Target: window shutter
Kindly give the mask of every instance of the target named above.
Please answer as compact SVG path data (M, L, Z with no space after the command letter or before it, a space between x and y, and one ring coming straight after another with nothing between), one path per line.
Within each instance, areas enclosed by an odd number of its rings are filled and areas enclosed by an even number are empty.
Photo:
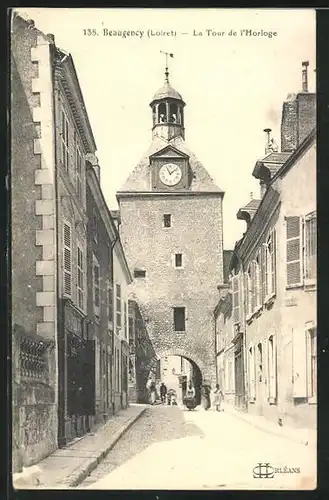
M274 403L276 401L277 395L277 355L276 336L274 335L273 334L272 338L273 358L272 356L273 364L272 363L273 372L271 386L270 403Z
M233 307L233 317L234 323L235 323L239 322L239 284L238 279L239 277L240 276L236 275L232 277L232 285L233 291L232 295Z
M301 222L299 216L295 216L291 217L286 217L286 254L287 276L287 286L296 285L300 285L302 280L301 259Z
M293 353L293 397L298 398L302 398L307 397L307 367L306 344L306 338L304 330L293 329L292 334L293 341L292 345Z
M251 401L255 400L256 394L255 388L256 382L255 358L255 352L253 347L252 346L250 351L249 349L249 364L250 382L249 393Z
M64 294L70 296L72 292L72 260L71 255L72 251L71 244L71 227L67 224L64 223L64 232L63 236L64 242L64 267L63 265L64 271Z
M264 303L266 298L266 244L263 244L261 248L261 299L262 303Z
M251 279L252 283L251 284L252 292L252 296L251 301L252 299L252 312L254 312L256 308L257 298L257 283L256 266L256 262L253 260L251 263Z
M244 275L244 280L245 298L245 309L247 314L249 314L249 276L247 272L245 272Z
M275 228L272 232L271 245L271 272L272 276L271 283L272 288L271 292L272 294L276 294L276 260L277 262L276 255L277 250L276 243L276 232Z

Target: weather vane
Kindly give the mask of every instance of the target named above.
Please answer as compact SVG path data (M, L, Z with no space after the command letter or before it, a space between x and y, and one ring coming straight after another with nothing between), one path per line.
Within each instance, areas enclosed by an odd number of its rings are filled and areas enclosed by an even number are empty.
M169 79L168 62L168 56L172 58L174 57L174 54L172 53L168 53L160 50L160 53L164 54L166 57L166 61L165 76L165 80L168 84L169 83Z

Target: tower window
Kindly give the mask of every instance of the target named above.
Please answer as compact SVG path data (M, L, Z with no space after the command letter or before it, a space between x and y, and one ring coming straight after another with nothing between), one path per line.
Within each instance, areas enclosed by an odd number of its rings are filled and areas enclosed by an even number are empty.
M144 270L139 269L135 269L134 272L134 277L137 278L145 278L146 276L146 271Z
M177 253L179 254L175 254L175 267L182 267L182 262L183 258L181 257L183 257L181 253Z
M185 332L185 307L174 307L173 311L174 317L174 328L176 332Z
M163 219L164 227L171 227L171 214L164 214Z

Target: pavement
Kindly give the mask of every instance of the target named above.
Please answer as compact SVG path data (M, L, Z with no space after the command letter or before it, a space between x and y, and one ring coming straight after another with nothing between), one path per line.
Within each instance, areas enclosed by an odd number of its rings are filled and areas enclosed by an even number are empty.
M59 449L48 457L42 460L36 465L24 469L22 473L13 475L13 487L16 489L68 489L73 488L82 482L115 445L118 441L137 420L142 416L148 405L140 405L130 404L128 408L119 412L96 431L74 441L63 448Z
M307 446L309 445L316 446L317 442L317 431L312 429L287 427L283 426L282 427L262 416L249 415L249 413L235 410L232 406L223 404L224 411L228 412L232 415L243 420L258 429L272 434Z
M200 407L190 412L177 406L159 406L149 407L138 421L128 430L100 463L78 487L78 489L109 490L151 489L156 490L203 490L207 489L226 490L252 489L257 490L311 490L316 488L316 469L317 453L316 446L304 444L260 429L228 412L203 411ZM273 476L264 477L264 472L273 472Z

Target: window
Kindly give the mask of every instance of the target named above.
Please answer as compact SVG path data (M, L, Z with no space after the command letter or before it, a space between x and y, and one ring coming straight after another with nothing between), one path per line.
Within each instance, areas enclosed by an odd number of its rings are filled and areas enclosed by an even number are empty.
M63 236L64 260L64 264L63 268L64 272L64 294L70 297L72 292L72 249L71 244L72 246L71 235L71 228L69 224L64 223Z
M129 317L128 321L129 327L129 338L133 343L134 339L134 322L132 317Z
M257 346L257 383L259 383L263 381L263 354L262 345L260 342Z
M305 280L314 280L316 277L316 265L317 243L317 221L316 212L313 212L305 217L305 240L304 245L305 259L304 257L305 265Z
M317 342L316 329L314 328L307 331L308 336L308 393L308 398L316 399L317 393Z
M82 172L82 156L80 152L79 148L76 148L76 185L77 195L80 201L84 200L83 199L83 193Z
M118 348L116 351L116 390L119 391L120 389L120 353Z
M265 271L266 275L265 282L265 300L271 298L276 292L276 232L274 229L270 234L267 240L265 247L265 251L264 255L265 259Z
M98 243L98 215L95 209L93 211L93 217L92 221L93 227L93 235L95 243Z
M286 260L287 282L287 286L295 286L300 285L302 280L301 261L301 244L300 240L301 234L301 224L299 216L295 216L291 217L286 217Z
M185 307L175 307L174 310L174 328L176 332L184 332L185 330Z
M164 228L165 227L171 227L171 214L164 214L163 219Z
M78 307L82 310L84 309L84 288L83 283L84 277L83 275L84 271L83 260L83 253L80 247L78 245L77 250L77 303Z
M61 128L62 156L62 162L64 167L67 172L69 168L69 134L68 130L69 130L68 120L63 110L62 111L62 124Z
M100 304L100 278L99 265L96 259L94 258L93 272L93 276L94 296L94 306L96 314L98 315L98 311Z
M248 355L248 372L249 378L248 376L249 382L249 400L250 402L254 402L256 398L256 385L255 364L254 353L254 349L252 346L249 348Z
M235 275L233 276L232 277L232 300L233 316L233 320L234 324L239 322L240 320L240 300L239 279L239 275Z
M276 351L275 338L272 334L268 340L268 399L270 404L276 403L277 391L277 382L276 359Z
M108 290L108 322L113 322L113 291L112 287L109 287Z
M175 254L175 267L182 267L182 254L178 253L179 254Z
M122 285L118 284L116 286L116 324L117 328L121 328L122 324L121 319L121 286Z
M127 320L127 304L128 303L124 302L124 332L126 340L127 338L128 334L127 327L128 329Z
M146 276L146 271L144 270L139 269L135 269L134 272L134 278L145 278Z

